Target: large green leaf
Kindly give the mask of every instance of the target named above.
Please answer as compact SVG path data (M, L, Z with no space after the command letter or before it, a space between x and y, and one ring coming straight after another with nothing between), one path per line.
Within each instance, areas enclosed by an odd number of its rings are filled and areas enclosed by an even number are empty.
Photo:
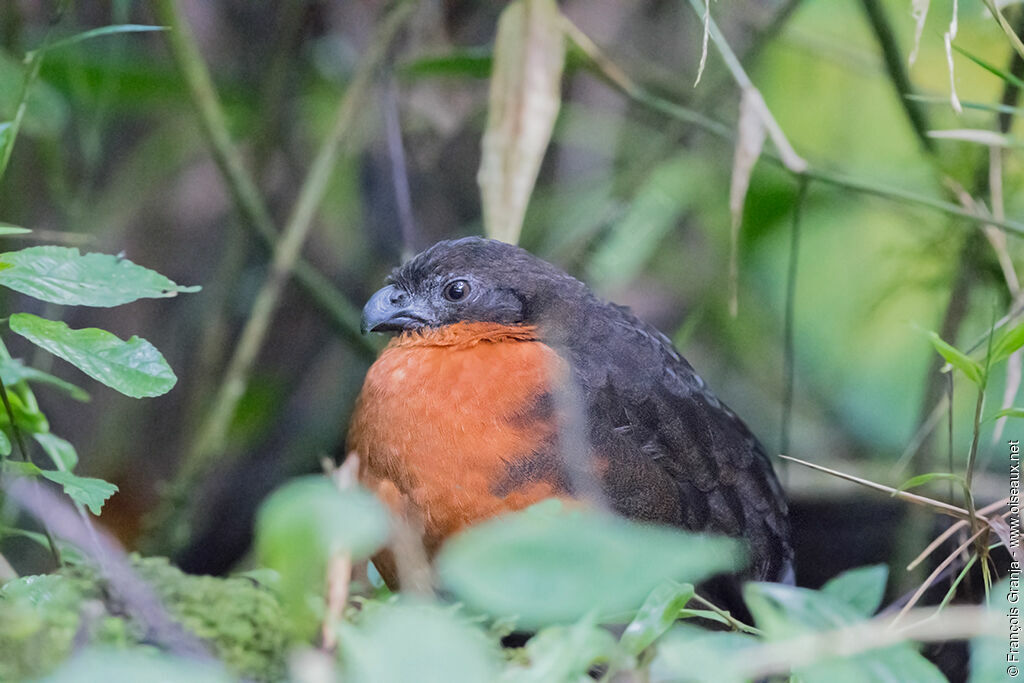
M178 285L161 274L112 255L95 253L81 254L77 248L54 246L39 246L0 254L0 280L0 284L32 297L57 304L113 307L142 298L170 297L182 293L199 291L200 287L187 287Z
M616 517L583 510L563 511L557 501L548 501L522 512L482 523L453 538L443 549L437 562L442 583L467 604L497 616L518 618L517 624L529 629L554 623L573 622L595 609L602 618L633 612L658 584L670 578L695 583L717 573L735 570L743 565L743 552L739 542L728 538L696 535L670 528L635 523Z
M160 396L174 387L177 378L159 351L144 339L134 336L125 341L106 331L95 328L71 329L64 322L48 320L31 314L20 313L10 316L10 328L33 343L71 363L96 380L126 395L138 398Z
M47 454L50 459L59 470L72 471L78 462L78 458L77 451L71 443L60 437L48 432L43 433L35 433L33 436Z
M744 588L744 598L759 627L767 640L782 640L810 633L822 633L865 620L862 613L846 602L828 593L779 584L763 583L748 583ZM823 657L821 661L794 672L805 683L857 683L868 680L914 681L920 683L942 683L946 680L938 669L917 652L913 643L904 643L848 657Z
M159 681L163 683L229 683L237 678L228 674L219 663L181 658L160 652L154 648L140 649L91 648L79 653L45 679L46 683L81 683L85 681L101 681L105 683L137 683L141 681Z
M358 625L339 624L339 651L343 664L343 681L355 683L376 683L382 681L415 681L419 683L473 683L496 680L499 669L500 655L498 645L488 641L484 633L451 610L427 604L369 605Z
M542 630L529 640L525 647L525 653L529 661L528 667L509 667L500 679L501 683L548 683L552 681L588 681L587 673L596 665L606 665L614 670L616 662L624 660L621 650L610 632L596 624L592 614L569 626L551 626Z
M310 608L310 596L322 596L328 560L333 554L345 552L355 561L368 557L386 541L389 531L389 515L373 494L361 489L340 490L324 476L308 476L294 480L274 492L260 508L256 522L256 548L264 566L277 571L280 576L278 587L291 617L300 631L310 628L316 623L317 615Z
M929 338L936 351L949 363L954 367L962 371L976 385L981 386L983 382L984 369L980 364L969 357L964 353L945 341L935 332L929 332Z
M739 633L711 632L691 625L679 624L657 641L656 654L650 666L650 681L684 681L696 683L745 683L750 680L739 672L737 665L744 657L744 650L758 646L758 641L754 637Z
M67 393L71 398L81 401L88 401L90 397L86 391L71 383L32 367L24 365L21 360L10 358L0 358L0 377L5 385L9 387L22 381L32 382L50 385Z

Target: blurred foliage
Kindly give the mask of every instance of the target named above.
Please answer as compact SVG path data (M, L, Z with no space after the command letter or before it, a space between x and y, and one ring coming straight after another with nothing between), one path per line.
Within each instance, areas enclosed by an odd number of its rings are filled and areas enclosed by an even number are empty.
M373 346L355 339L350 316L400 258L438 239L488 230L513 237L666 331L708 382L775 451L788 386L795 386L789 452L962 506L971 512L1006 495L1005 445L994 436L1018 434L1021 325L1002 316L1018 307L1019 238L970 218L981 205L1005 222L1023 215L1014 47L979 0L962 0L948 62L943 38L957 2L933 0L917 50L910 0L708 2L718 27L697 88L704 18L684 2L536 2L544 11L511 19L504 1L422 3L388 50L373 41L386 8L379 3L180 1L183 19L194 33L226 119L223 133L264 207L263 228L285 226L332 125L338 100L358 82L362 54L385 51L357 106L303 252L334 308L299 286L285 289L248 377L243 378L222 451L183 490L183 547L173 559L191 571L218 573L255 566L250 578L187 577L160 559L134 560L135 572L154 585L168 613L210 644L221 665L160 652L109 597L103 564L53 567L44 546L67 562L97 557L45 536L10 504L0 512L0 679L55 673L51 680L326 680L579 680L641 670L650 680L738 680L794 670L802 681L933 680L941 674L917 652L914 631L869 648L854 636L889 625L874 614L902 572L875 565L837 575L820 589L748 584L744 597L755 623L744 625L701 601L701 580L739 564L733 544L589 515L533 510L471 530L444 550L438 563L439 587L462 605L374 590L331 574L334 561L358 562L385 544L390 521L365 492L309 477L275 488L337 450ZM8 330L0 347L2 474L48 478L130 547L148 540L158 553L180 550L143 522L182 475L184 454L193 452L268 270L264 241L199 122L197 97L149 3L21 0L0 7L0 300ZM839 538L841 502L853 501L881 520L881 504L820 474L787 470L801 554L827 561L801 570L817 580L853 567L914 554L930 540L876 524ZM777 134L752 172L738 240L738 317L729 315L730 189L741 97L736 66L748 74L782 133L811 167L797 244L793 217L801 179L776 165ZM972 681L1000 680L992 603L969 633L941 611L934 621L961 639L974 635ZM917 451L906 449L948 385L947 410ZM971 548L977 595L992 582L985 537ZM540 49L549 68L540 77L513 68L521 49ZM532 89L545 95L544 116L519 120L519 105ZM516 627L536 631L521 648L501 650L498 639ZM483 156L497 169L504 154L513 176L477 178ZM915 50L906 92L897 72ZM494 48L499 16L505 12L504 45ZM793 320L787 336L786 291L791 283ZM1007 18L1021 25L1020 3L1008 3ZM677 619L734 629L710 632ZM70 361L91 381L39 351ZM950 106L951 80L965 110ZM508 138L483 136L503 124ZM525 122L529 145L513 137Z

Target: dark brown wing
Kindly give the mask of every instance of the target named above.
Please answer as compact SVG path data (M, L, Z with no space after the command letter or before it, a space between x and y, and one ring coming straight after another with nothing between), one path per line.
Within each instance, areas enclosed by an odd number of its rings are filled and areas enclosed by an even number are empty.
M743 422L706 387L704 382L663 335L621 307L595 301L593 309L576 321L576 332L567 345L581 395L586 397L589 435L595 455L606 463L605 492L611 505L626 516L743 538L750 544L751 562L746 575L757 580L792 581L792 552L786 500L765 451Z

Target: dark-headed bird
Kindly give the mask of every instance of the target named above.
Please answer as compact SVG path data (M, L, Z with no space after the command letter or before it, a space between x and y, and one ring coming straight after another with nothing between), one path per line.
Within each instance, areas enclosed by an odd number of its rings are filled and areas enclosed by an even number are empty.
M398 333L368 371L349 430L348 451L358 454L360 479L398 513L417 517L426 550L432 555L447 537L477 522L554 497L603 505L628 518L745 539L751 561L743 578L791 582L793 557L785 498L764 449L737 415L718 399L664 335L623 307L600 300L585 284L521 248L493 240L473 237L436 243L397 269L363 309L363 331ZM389 586L396 584L395 566L386 554L374 559Z

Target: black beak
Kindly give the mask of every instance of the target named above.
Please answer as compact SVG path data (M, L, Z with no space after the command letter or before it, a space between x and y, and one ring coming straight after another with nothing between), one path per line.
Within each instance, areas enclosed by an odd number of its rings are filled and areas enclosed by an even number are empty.
M427 325L426 312L418 309L414 300L408 293L392 285L388 285L376 292L365 305L362 312L361 330L364 334L368 332L376 332L399 331L418 328Z

